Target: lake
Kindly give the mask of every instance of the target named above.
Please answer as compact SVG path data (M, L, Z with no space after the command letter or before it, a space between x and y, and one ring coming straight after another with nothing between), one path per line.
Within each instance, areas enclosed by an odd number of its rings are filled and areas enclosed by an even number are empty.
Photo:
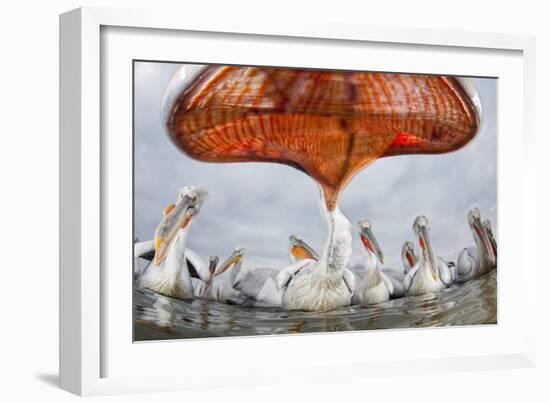
M364 306L351 306L327 312L314 312L286 311L276 308L266 308L248 307L198 299L183 301L160 295L148 290L134 289L134 341L241 336L341 331L474 325L497 324L497 271L495 270L466 284L455 284L440 293L400 298L376 305Z

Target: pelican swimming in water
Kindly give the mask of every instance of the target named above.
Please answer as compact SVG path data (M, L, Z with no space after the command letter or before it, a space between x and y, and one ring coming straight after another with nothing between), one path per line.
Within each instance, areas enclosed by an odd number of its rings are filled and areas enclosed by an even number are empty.
M372 226L370 221L365 219L358 223L360 239L362 246L361 250L363 258L363 269L352 297L352 303L361 305L368 304L374 304L387 301L391 298L400 297L405 294L403 283L403 273L386 268L382 269L383 259L383 253L372 231Z
M192 279L194 297L205 299L211 300L215 299L215 294L212 289L213 282L216 270L219 260L219 256L210 256L209 263L209 273L210 277L207 282L203 282L196 278Z
M457 261L457 282L465 282L478 277L488 272L496 267L496 248L491 241L490 236L482 224L479 209L474 208L468 212L468 222L471 229L476 246L472 247L464 248L460 254Z
M403 244L401 256L403 264L404 270L405 275L413 268L418 261L418 256L415 254L413 242L407 241Z
M164 211L164 216L155 233L154 242L154 249L155 253L152 262L137 280L137 287L146 288L164 295L180 299L189 299L193 297L193 287L191 278L192 274L197 276L204 282L208 282L210 275L207 266L185 247L190 227L195 217L199 212L202 205L207 196L207 192L201 188L193 186L188 186L180 190L177 204L168 206ZM189 265L188 260L196 260L196 265Z
M269 267L261 267L257 268L249 267L243 269L237 274L234 286L244 294L259 305L281 307L284 290L294 275L307 265L310 260L319 260L318 255L315 250L304 241L300 235L292 234L289 238L289 256L290 266L280 269Z
M215 300L228 303L238 304L243 302L243 296L240 291L236 290L233 285L236 276L241 268L244 252L243 248L237 247L233 252L219 267L217 267L219 260L217 256L210 257L210 268L209 266L210 277L209 281L205 282L197 278L192 279L194 290L194 295L202 299Z
M328 228L328 234L323 251L320 256L319 260L307 259L298 262L297 264L304 264L292 276L288 282L280 281L285 272L284 269L278 277L278 283L284 290L282 302L282 307L287 310L326 311L345 306L350 305L353 288L353 284L348 284L355 279L350 271L346 270L351 253L351 225L335 202L332 210L328 209L321 190L321 209Z
M436 256L428 233L430 229L430 224L427 218L421 215L417 217L413 225L413 230L417 237L420 248L420 257L412 269L409 270L404 280L405 289L409 295L419 295L436 292L440 291L454 282L456 278L456 271L453 266L441 258Z

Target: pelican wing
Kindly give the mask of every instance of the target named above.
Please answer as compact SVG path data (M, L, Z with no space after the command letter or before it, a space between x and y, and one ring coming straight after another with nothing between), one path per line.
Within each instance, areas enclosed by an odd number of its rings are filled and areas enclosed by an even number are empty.
M282 289L287 287L290 282L294 276L304 268L309 265L313 263L314 264L316 260L309 259L305 259L297 262L281 270L276 277L276 281L278 288Z
M449 285L453 283L456 279L456 271L455 267L448 262L442 259L443 258L438 258L439 271L442 282L446 285Z
M357 281L361 281L365 274L365 269L363 265L359 264L353 266L349 269L355 276Z
M386 279L385 281L389 281L393 287L387 289L390 289L390 293L392 298L397 298L401 297L405 295L405 289L404 280L405 276L403 272L392 268L383 268L379 269Z
M233 287L248 297L258 299L258 296L264 285L269 278L278 274L278 270L274 268L255 268L243 267L236 276L233 285Z
M268 306L281 307L282 303L283 290L278 288L276 281L276 276L270 275L266 280L264 284L261 289L257 295L256 300L262 303L263 305Z
M408 292L410 289L413 281L421 266L421 261L419 260L407 273L404 277L403 283L405 291Z
M210 276L207 265L203 259L195 252L191 249L185 247L185 255L190 273L191 273L192 277L198 277L202 282L207 282ZM153 239L148 241L138 242L134 243L134 258L137 259L141 258L150 262L153 260L155 252ZM140 265L136 264L134 266L134 272L140 269Z
M357 286L357 281L356 276L353 271L349 269L345 269L343 273L343 277L347 287L352 295Z
M210 279L210 274L208 268L208 266L202 258L195 252L191 249L185 247L185 256L187 261L188 269L192 276L200 278L202 281L206 282Z
M154 245L154 241L152 240L147 240L149 241L137 242L134 245L134 257L137 258L142 258L150 261L153 259L155 252Z
M473 278L475 274L475 263L478 257L479 252L478 248L473 247L463 249L459 255L457 260L456 273L456 281L460 282L464 282L469 280Z
M380 271L381 277L386 286L387 290L388 289L390 297L394 294L394 288L392 280L389 276Z
M153 240L148 240L150 241L136 242L134 244L134 277L139 279L148 268L153 258L155 253ZM144 260L148 261L145 264Z

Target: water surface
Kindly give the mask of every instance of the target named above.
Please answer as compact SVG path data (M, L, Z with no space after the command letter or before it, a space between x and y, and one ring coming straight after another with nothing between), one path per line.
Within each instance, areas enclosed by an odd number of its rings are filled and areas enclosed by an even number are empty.
M497 324L497 271L493 272L464 284L456 284L438 294L402 298L371 306L352 306L322 313L316 313L293 311L284 311L274 308L247 307L197 299L186 301L165 297L148 290L134 289L134 341L239 336L360 330L466 325Z

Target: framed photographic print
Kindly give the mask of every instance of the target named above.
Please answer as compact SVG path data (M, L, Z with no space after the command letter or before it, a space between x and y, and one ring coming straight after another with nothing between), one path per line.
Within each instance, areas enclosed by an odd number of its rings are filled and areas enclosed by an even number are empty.
M497 79L378 72L134 61L134 236L135 240L134 341L439 326L497 324L497 313L497 231L497 152L496 109Z
M435 41L428 31L389 30L339 25L237 25L198 18L176 19L169 14L80 9L61 15L61 385L80 395L220 386L236 381L211 365L208 356L233 363L235 371L259 372L237 382L243 385L269 382L270 374L321 379L336 366L368 376L373 370L408 371L417 367L449 370L531 365L530 323L524 315L533 299L516 297L536 265L520 239L536 224L528 208L534 189L525 179L534 167L522 155L529 154L529 95L533 90L531 37L441 32Z

